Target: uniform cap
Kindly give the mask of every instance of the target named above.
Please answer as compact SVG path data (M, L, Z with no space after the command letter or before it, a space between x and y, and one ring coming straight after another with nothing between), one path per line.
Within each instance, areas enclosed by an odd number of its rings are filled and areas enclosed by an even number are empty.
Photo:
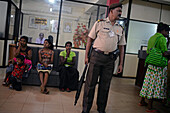
M114 4L111 4L109 7L109 11L112 9L114 9L118 7L121 7L122 9L122 3L118 3Z

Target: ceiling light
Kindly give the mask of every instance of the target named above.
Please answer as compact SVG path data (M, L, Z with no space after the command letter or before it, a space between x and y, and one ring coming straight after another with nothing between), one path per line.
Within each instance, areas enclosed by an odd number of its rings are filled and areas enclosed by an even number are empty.
M52 10L54 9L50 8L50 12L52 12Z
M54 0L49 0L50 3L54 3L56 1Z

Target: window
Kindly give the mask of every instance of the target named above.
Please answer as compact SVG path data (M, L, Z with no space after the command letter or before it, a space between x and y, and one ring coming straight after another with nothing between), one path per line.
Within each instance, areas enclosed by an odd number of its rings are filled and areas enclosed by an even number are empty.
M156 33L157 25L158 24L148 23L137 21L133 21L131 20L129 24L128 38L127 43L127 47L126 51L127 53L131 53L138 54L138 50L142 47L140 46L147 46L148 41L150 37Z
M5 36L5 30L6 22L7 8L7 2L1 1L0 2L0 15L1 13L0 20L0 38L4 38Z
M9 33L9 37L7 38L12 39L13 39L13 34L14 36L13 32L14 34L14 29L15 17L16 9L14 5L12 3L11 6L11 13L10 20Z

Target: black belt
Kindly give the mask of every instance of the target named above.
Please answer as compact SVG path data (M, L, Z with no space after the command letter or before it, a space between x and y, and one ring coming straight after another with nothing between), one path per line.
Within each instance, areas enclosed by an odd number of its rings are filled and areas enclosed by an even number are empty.
M102 51L98 49L94 48L94 52L95 51L99 53L101 53L105 55L112 55L114 53L112 52L108 52Z

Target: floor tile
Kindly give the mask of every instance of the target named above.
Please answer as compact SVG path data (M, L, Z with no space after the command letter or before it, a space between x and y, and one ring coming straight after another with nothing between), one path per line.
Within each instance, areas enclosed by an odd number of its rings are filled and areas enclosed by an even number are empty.
M81 113L82 109L82 104L84 88L84 84L83 86L76 106L74 106L75 97L76 91L68 92L60 92L58 88L52 87L47 87L51 94L47 95L43 94L40 91L40 86L33 86L23 85L23 90L21 91L10 90L8 87L5 87L0 84L0 113ZM139 95L140 89L139 87L135 86L135 79L131 79L119 78L113 77L111 83L106 110L106 113L145 113L146 108L144 107L138 106L139 101L140 99ZM160 102L155 101L153 106L161 111L161 113L170 113L170 108L167 108L163 106L161 102ZM93 103L90 113L98 113L97 110L96 100L97 98L97 92L98 84L96 87L94 100ZM3 76L5 72L5 69L0 68L0 82L1 84L3 80Z
M22 109L21 113L30 112L43 112L44 105L42 104L29 103L25 103Z
M64 113L64 110L62 104L45 104L44 107L44 113Z
M3 113L3 111L12 111L20 113L21 110L24 104L22 103L6 103L8 102L4 103L1 107L0 105L0 113Z

